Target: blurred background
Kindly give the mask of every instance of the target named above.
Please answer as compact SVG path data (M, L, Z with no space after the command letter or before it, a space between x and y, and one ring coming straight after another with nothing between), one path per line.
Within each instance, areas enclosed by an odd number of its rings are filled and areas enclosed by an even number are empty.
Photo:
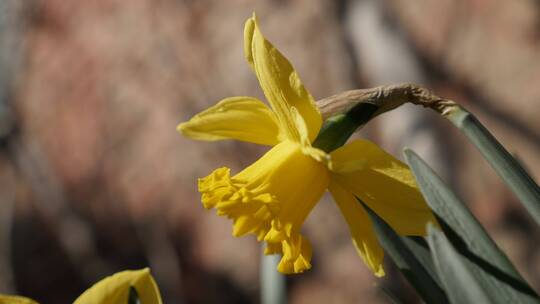
M176 133L174 126L223 98L240 95L264 97L243 56L243 24L255 10L263 32L291 61L316 100L345 90L402 82L415 82L434 89L437 94L454 99L476 114L501 142L523 162L537 181L540 177L540 3L536 0L441 0L437 1L359 0L280 0L264 1L242 0L107 0L85 1L45 0L1 0L0 5L0 292L21 294L46 303L69 303L96 280L117 271L150 266L167 303L257 303L260 247L252 237L232 238L230 222L202 208L195 181L220 166L229 166L236 173L263 154L266 148L232 141L210 143L190 141ZM356 136L369 138L400 158L405 145L414 149L458 192L534 288L540 290L540 233L519 203L467 140L445 120L423 108L406 106L374 120ZM314 246L313 268L308 273L288 277L289 303L390 303L386 290L397 295L405 303L418 303L418 299L388 260L386 279L375 279L355 253L344 221L330 198L325 196L305 223L305 232Z

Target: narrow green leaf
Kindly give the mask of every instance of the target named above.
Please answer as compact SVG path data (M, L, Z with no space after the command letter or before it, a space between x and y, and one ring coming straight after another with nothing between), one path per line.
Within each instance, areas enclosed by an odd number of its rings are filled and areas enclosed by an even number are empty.
M422 159L410 150L404 150L405 157L413 172L424 196L437 217L442 228L458 252L465 257L471 269L482 281L488 291L495 296L495 303L539 303L538 295L527 285L506 256L491 239L477 220L465 206Z
M540 188L520 164L497 140L480 122L476 117L461 107L456 107L446 116L456 127L460 129L479 150L495 170L516 195L537 223L540 225Z
M415 257L426 270L431 278L432 278L437 282L438 286L442 286L437 276L429 247L426 241L423 237L405 236L400 236L401 239L412 253L413 253Z
M277 266L280 260L280 256L276 255L271 255L267 256L262 253L261 260L261 275L260 279L261 287L261 304L286 304L287 300L285 276L277 271Z
M426 255L427 249L418 246L412 239L406 241L395 232L387 223L368 207L358 199L358 200L367 211L373 223L377 237L382 246L394 262L398 268L427 303L438 303L442 304L449 303L439 282L437 281L434 269L426 269L426 267L434 267L430 257ZM417 256L417 252L420 252L421 260L430 260L424 264Z
M495 303L495 300L490 297L495 296L489 292L481 281L455 250L446 238L443 233L439 231L430 224L428 224L428 240L431 250L437 271L441 280L444 285L451 303L456 304L468 303L483 304Z

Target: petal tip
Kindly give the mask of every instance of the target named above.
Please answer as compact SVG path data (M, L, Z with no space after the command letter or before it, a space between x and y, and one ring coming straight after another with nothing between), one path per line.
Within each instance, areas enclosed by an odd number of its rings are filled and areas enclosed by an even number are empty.
M253 16L246 21L244 28L244 55L246 59L252 68L254 63L253 57L252 44L254 34L256 25L256 17L254 12Z
M181 134L184 135L184 132L186 128L186 124L188 123L184 122L179 124L176 127L176 131Z
M195 129L193 124L189 121L178 124L176 127L176 131L181 135L187 138L196 139L194 140L201 139L201 135Z
M248 31L246 30L254 28L257 22L257 18L254 12L251 17L246 20L245 25L245 32L250 32L253 30Z
M376 271L374 271L374 275L379 278L383 277L385 276L385 272L382 266Z

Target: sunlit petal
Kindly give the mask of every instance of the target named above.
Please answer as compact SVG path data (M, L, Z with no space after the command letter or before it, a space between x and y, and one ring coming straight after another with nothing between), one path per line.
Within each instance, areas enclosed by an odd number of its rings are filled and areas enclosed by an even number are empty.
M246 23L244 33L244 49L247 60L252 66L266 97L277 115L281 127L287 132L288 138L295 141L299 140L297 130L294 125L294 118L291 114L291 107L295 107L303 118L305 120L308 131L310 142L314 140L317 135L322 123L322 117L312 97L304 87L297 73L287 59L268 41L264 37L260 31L257 24L256 17L251 17Z
M184 135L193 139L211 141L227 139L232 139L266 145L276 145L280 140L280 133L276 118L272 111L262 102L254 98L248 97L234 97L224 99L215 105L196 115L187 122L178 125L177 130Z
M383 261L384 253L375 235L372 227L372 223L364 209L356 199L353 194L348 191L335 181L331 181L329 189L333 197L340 209L343 216L348 224L355 248L365 263L373 272L378 277L384 276Z
M331 178L358 197L387 222L394 230L403 235L425 235L425 228L428 221L436 223L431 211L425 202L407 165L396 159L371 142L363 140L356 140L338 149L331 153L332 163L335 171Z

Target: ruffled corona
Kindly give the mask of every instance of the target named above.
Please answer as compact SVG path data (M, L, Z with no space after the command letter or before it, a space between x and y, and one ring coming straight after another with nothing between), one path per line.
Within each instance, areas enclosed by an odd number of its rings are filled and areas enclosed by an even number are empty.
M267 241L266 254L282 254L282 259L277 269L284 273L298 273L310 268L311 248L310 242L300 234L300 228L306 217L328 187L329 179L328 171L325 165L305 153L300 144L289 141L285 141L277 145L256 162L238 174L230 178L229 168L219 168L208 176L199 180L199 190L202 195L202 201L205 208L215 208L218 215L226 216L234 221L233 236L240 236L250 233L255 234L259 241Z

